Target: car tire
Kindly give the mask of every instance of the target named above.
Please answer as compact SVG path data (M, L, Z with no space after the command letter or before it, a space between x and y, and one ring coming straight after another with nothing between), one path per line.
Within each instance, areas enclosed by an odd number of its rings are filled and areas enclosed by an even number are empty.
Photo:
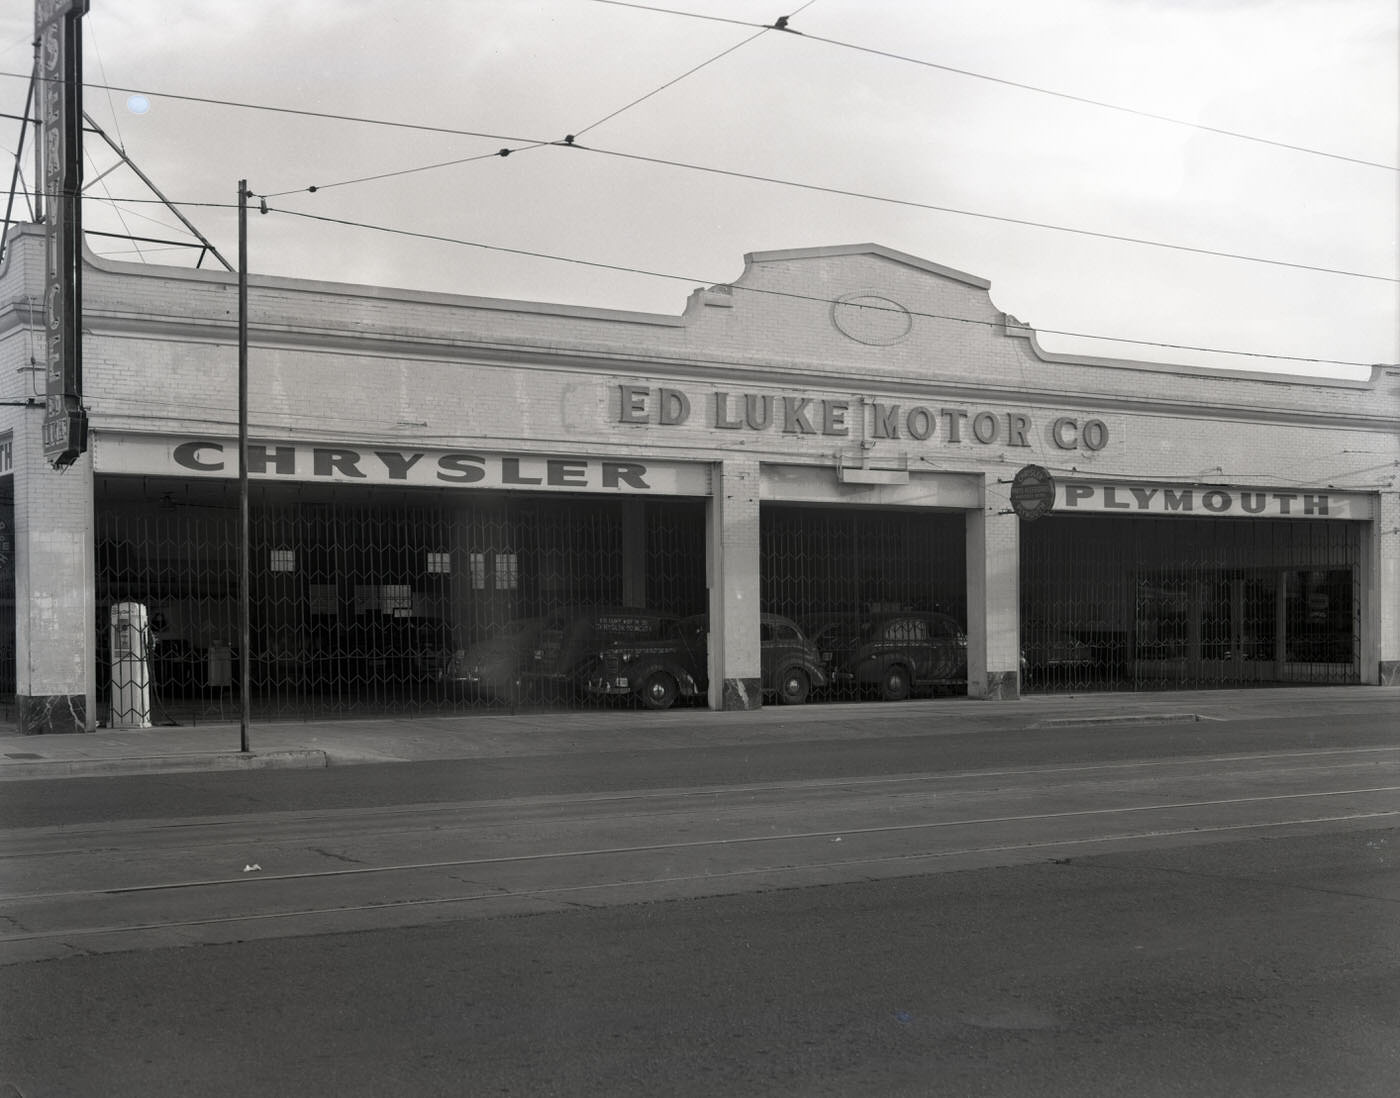
M647 709L660 710L668 709L674 704L679 692L675 678L666 672L656 671L647 676L638 692L642 703Z
M883 673L880 685L880 696L883 701L899 701L906 700L911 694L911 681L908 669L901 665L890 665Z
M779 681L778 696L780 703L789 705L804 704L810 695L811 683L809 675L802 668L791 668L784 672Z

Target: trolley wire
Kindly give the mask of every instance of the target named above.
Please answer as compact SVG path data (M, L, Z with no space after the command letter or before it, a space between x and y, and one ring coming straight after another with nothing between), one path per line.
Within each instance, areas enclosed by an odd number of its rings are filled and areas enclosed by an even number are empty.
M521 256L586 266L591 268L704 285L725 285L733 291L837 305L836 299L787 291L727 284L693 276L588 260L532 250L514 248L412 230L391 227L284 208L270 207L268 212L336 225ZM1317 364L1374 367L1376 363L1277 354L1135 339L1059 329L1033 328L1034 333L1104 340L1132 345ZM997 328L1003 321L955 316L909 309L910 316ZM1349 275L1356 273L1188 248L1207 254L1335 274ZM1358 274L1354 276L1393 282L1400 280L1375 275ZM871 304L863 307L875 311L891 311Z
M944 71L955 75L989 82L1025 91L1223 136L1392 172L1400 171L1397 166L1195 122L1110 102L1017 81L814 34L790 26L791 17L783 17L772 26L698 12L691 12L634 3L623 0L593 0L595 3L716 22L783 31L800 38L907 64Z
M1389 276L1176 243L985 212L844 188L609 149L577 143L573 134L561 140L533 142L524 147L531 149L546 146L564 147L634 162L860 200L1081 236L1096 239L1335 275L1396 283L1400 283L1400 278ZM519 149L502 148L498 152L440 164L425 165L358 179L271 192L261 197L277 198L296 193L312 193L351 183L411 174L454 164L508 156Z
M1180 244L994 214L793 180L582 145L575 142L575 135L570 135L562 141L529 141L521 148L528 149L554 145L562 145L615 158L828 194L951 214L1119 242L1321 273L1400 283L1396 278L1368 273ZM419 233L290 210L278 210L284 214L384 232L553 260L654 277L700 281L689 277L515 249L504 248L432 234ZM1052 329L1037 329L1041 333L1109 341L1132 345L1225 354L1295 362L1357 366L1375 366L1370 363L1243 351ZM318 117L479 137L500 137L498 135L330 113L238 103L233 101L175 95L170 98ZM744 45L770 30L790 30L785 18L772 25L750 24L758 27L759 32L586 127L581 133L596 127ZM502 149L498 151L468 157L305 188L309 194L332 187L393 177L507 155L520 149ZM229 208L227 203L183 203L182 205ZM133 202L141 200L119 199L109 196L108 202L116 209L119 202ZM275 198L302 191L298 189L261 196ZM116 85L101 84L88 86L120 90ZM955 317L938 317L938 319L963 320ZM618 0L598 0L614 4Z
M562 146L613 158L830 195L1056 232L1115 242L1333 275L1400 284L1398 277L1170 242L979 211L861 191L679 161L578 144L571 135L562 141L534 141L522 148L529 149L550 146ZM402 176L443 167L506 156L521 149L502 149L497 152L336 182L261 194L261 198L279 198L292 194L311 193L359 182ZM186 203L180 205L228 208L228 203ZM459 243L470 243L424 234L413 234L403 230L404 234ZM284 210L280 212L306 217L317 216L297 211ZM120 201L141 201L136 199L111 199L113 203Z
M585 127L574 132L576 136L586 133L615 118L660 93L672 87L702 69L726 57L759 38L775 27L758 27L757 32L678 76ZM807 0L798 11L803 11L810 7L817 0Z
M488 243L269 205L266 212L333 225L530 258L534 258L626 274L728 288L735 292L758 294L837 305L836 299L764 288L742 286L710 278L655 270ZM1134 338L1073 330L1026 326L1033 334L1088 339L1163 350L1187 351L1308 364L1346 366L1372 369L1385 363L1263 352ZM1400 282L1400 278L1317 266L1293 262L1105 234L1042 223L1004 219L1019 224L1110 239L1294 269L1393 283ZM910 316L997 328L1003 322L907 309ZM180 207L229 210L237 208L233 203L182 201ZM113 203L157 203L157 199L120 197L108 199ZM881 311L880 305L862 305L868 310ZM250 193L250 197L271 198L279 196Z
M419 123L258 103L145 89L131 86L84 81L82 87L87 90L101 90L144 95L148 97L196 104L264 112L329 121L335 121L436 134L528 143L531 139L519 136ZM6 77L29 80L33 74L0 70L0 78ZM39 76L38 81L47 82L49 78Z
M552 144L545 141L535 141L518 148L503 148L496 151L448 161L418 166L325 184L271 193L263 197L275 198L305 190L311 193L332 188L399 177L461 165L495 157L502 157ZM733 45L593 122L576 130L564 139L564 144L571 144L579 137L614 119L754 41L772 28L761 28L754 34ZM817 0L808 0L799 11L811 6Z
M602 155L717 175L890 204L1084 236L1093 238L1310 271L1389 282L1400 282L1400 278L1263 257L1091 230L1028 219L1017 218L839 188L784 179L598 148L587 149Z
M1400 280L1394 277L1167 242L990 213L747 172L578 144L571 134L562 139L510 138L495 134L280 107L264 106L210 98L147 92L158 97L293 114L497 140L514 140L518 148L503 147L495 152L340 181L266 193L263 197L280 197L304 191L310 193L355 183L395 177L508 155L520 151L547 146L563 146L642 163L856 199L1066 233L1105 240L1336 275L1396 283ZM131 91L114 85L86 84L87 87ZM181 203L217 207L227 205L220 203ZM19 74L0 72L0 76L15 76Z

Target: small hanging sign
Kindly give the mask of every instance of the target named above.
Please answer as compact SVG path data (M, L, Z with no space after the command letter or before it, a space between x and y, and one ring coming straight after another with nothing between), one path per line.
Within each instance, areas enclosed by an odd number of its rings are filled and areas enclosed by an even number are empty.
M1027 465L1020 469L1013 478L1010 493L1010 502L1015 513L1024 520L1033 521L1051 512L1054 506L1056 491L1054 477L1044 468L1037 465Z

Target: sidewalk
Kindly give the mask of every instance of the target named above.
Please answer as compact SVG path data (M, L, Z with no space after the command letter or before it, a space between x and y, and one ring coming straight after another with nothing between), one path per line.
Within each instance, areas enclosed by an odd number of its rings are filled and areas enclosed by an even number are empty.
M249 730L249 753L241 753L238 722L66 735L20 736L0 728L0 781L168 772L327 767L356 764L560 754L583 751L655 750L693 745L900 736L919 731L942 735L1032 729L1052 734L1058 728L1096 724L1208 722L1309 715L1331 722L1350 714L1391 715L1400 746L1400 688L1352 686L1238 690L1031 696L1014 702L955 699L770 707L740 713L684 708L657 713L619 709L508 714L485 712L423 717L253 723Z

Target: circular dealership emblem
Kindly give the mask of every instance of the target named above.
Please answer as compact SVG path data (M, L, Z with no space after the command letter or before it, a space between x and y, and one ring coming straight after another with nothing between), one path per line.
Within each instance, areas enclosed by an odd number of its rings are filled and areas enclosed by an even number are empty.
M1055 497L1055 484L1053 476L1045 469L1037 465L1027 465L1018 471L1013 479L1010 494L1012 507L1016 514L1026 521L1033 521L1051 512Z
M862 293L844 296L834 303L832 309L832 321L843 334L856 341L871 345L890 345L903 340L912 329L912 317L907 309L899 303L878 295Z

